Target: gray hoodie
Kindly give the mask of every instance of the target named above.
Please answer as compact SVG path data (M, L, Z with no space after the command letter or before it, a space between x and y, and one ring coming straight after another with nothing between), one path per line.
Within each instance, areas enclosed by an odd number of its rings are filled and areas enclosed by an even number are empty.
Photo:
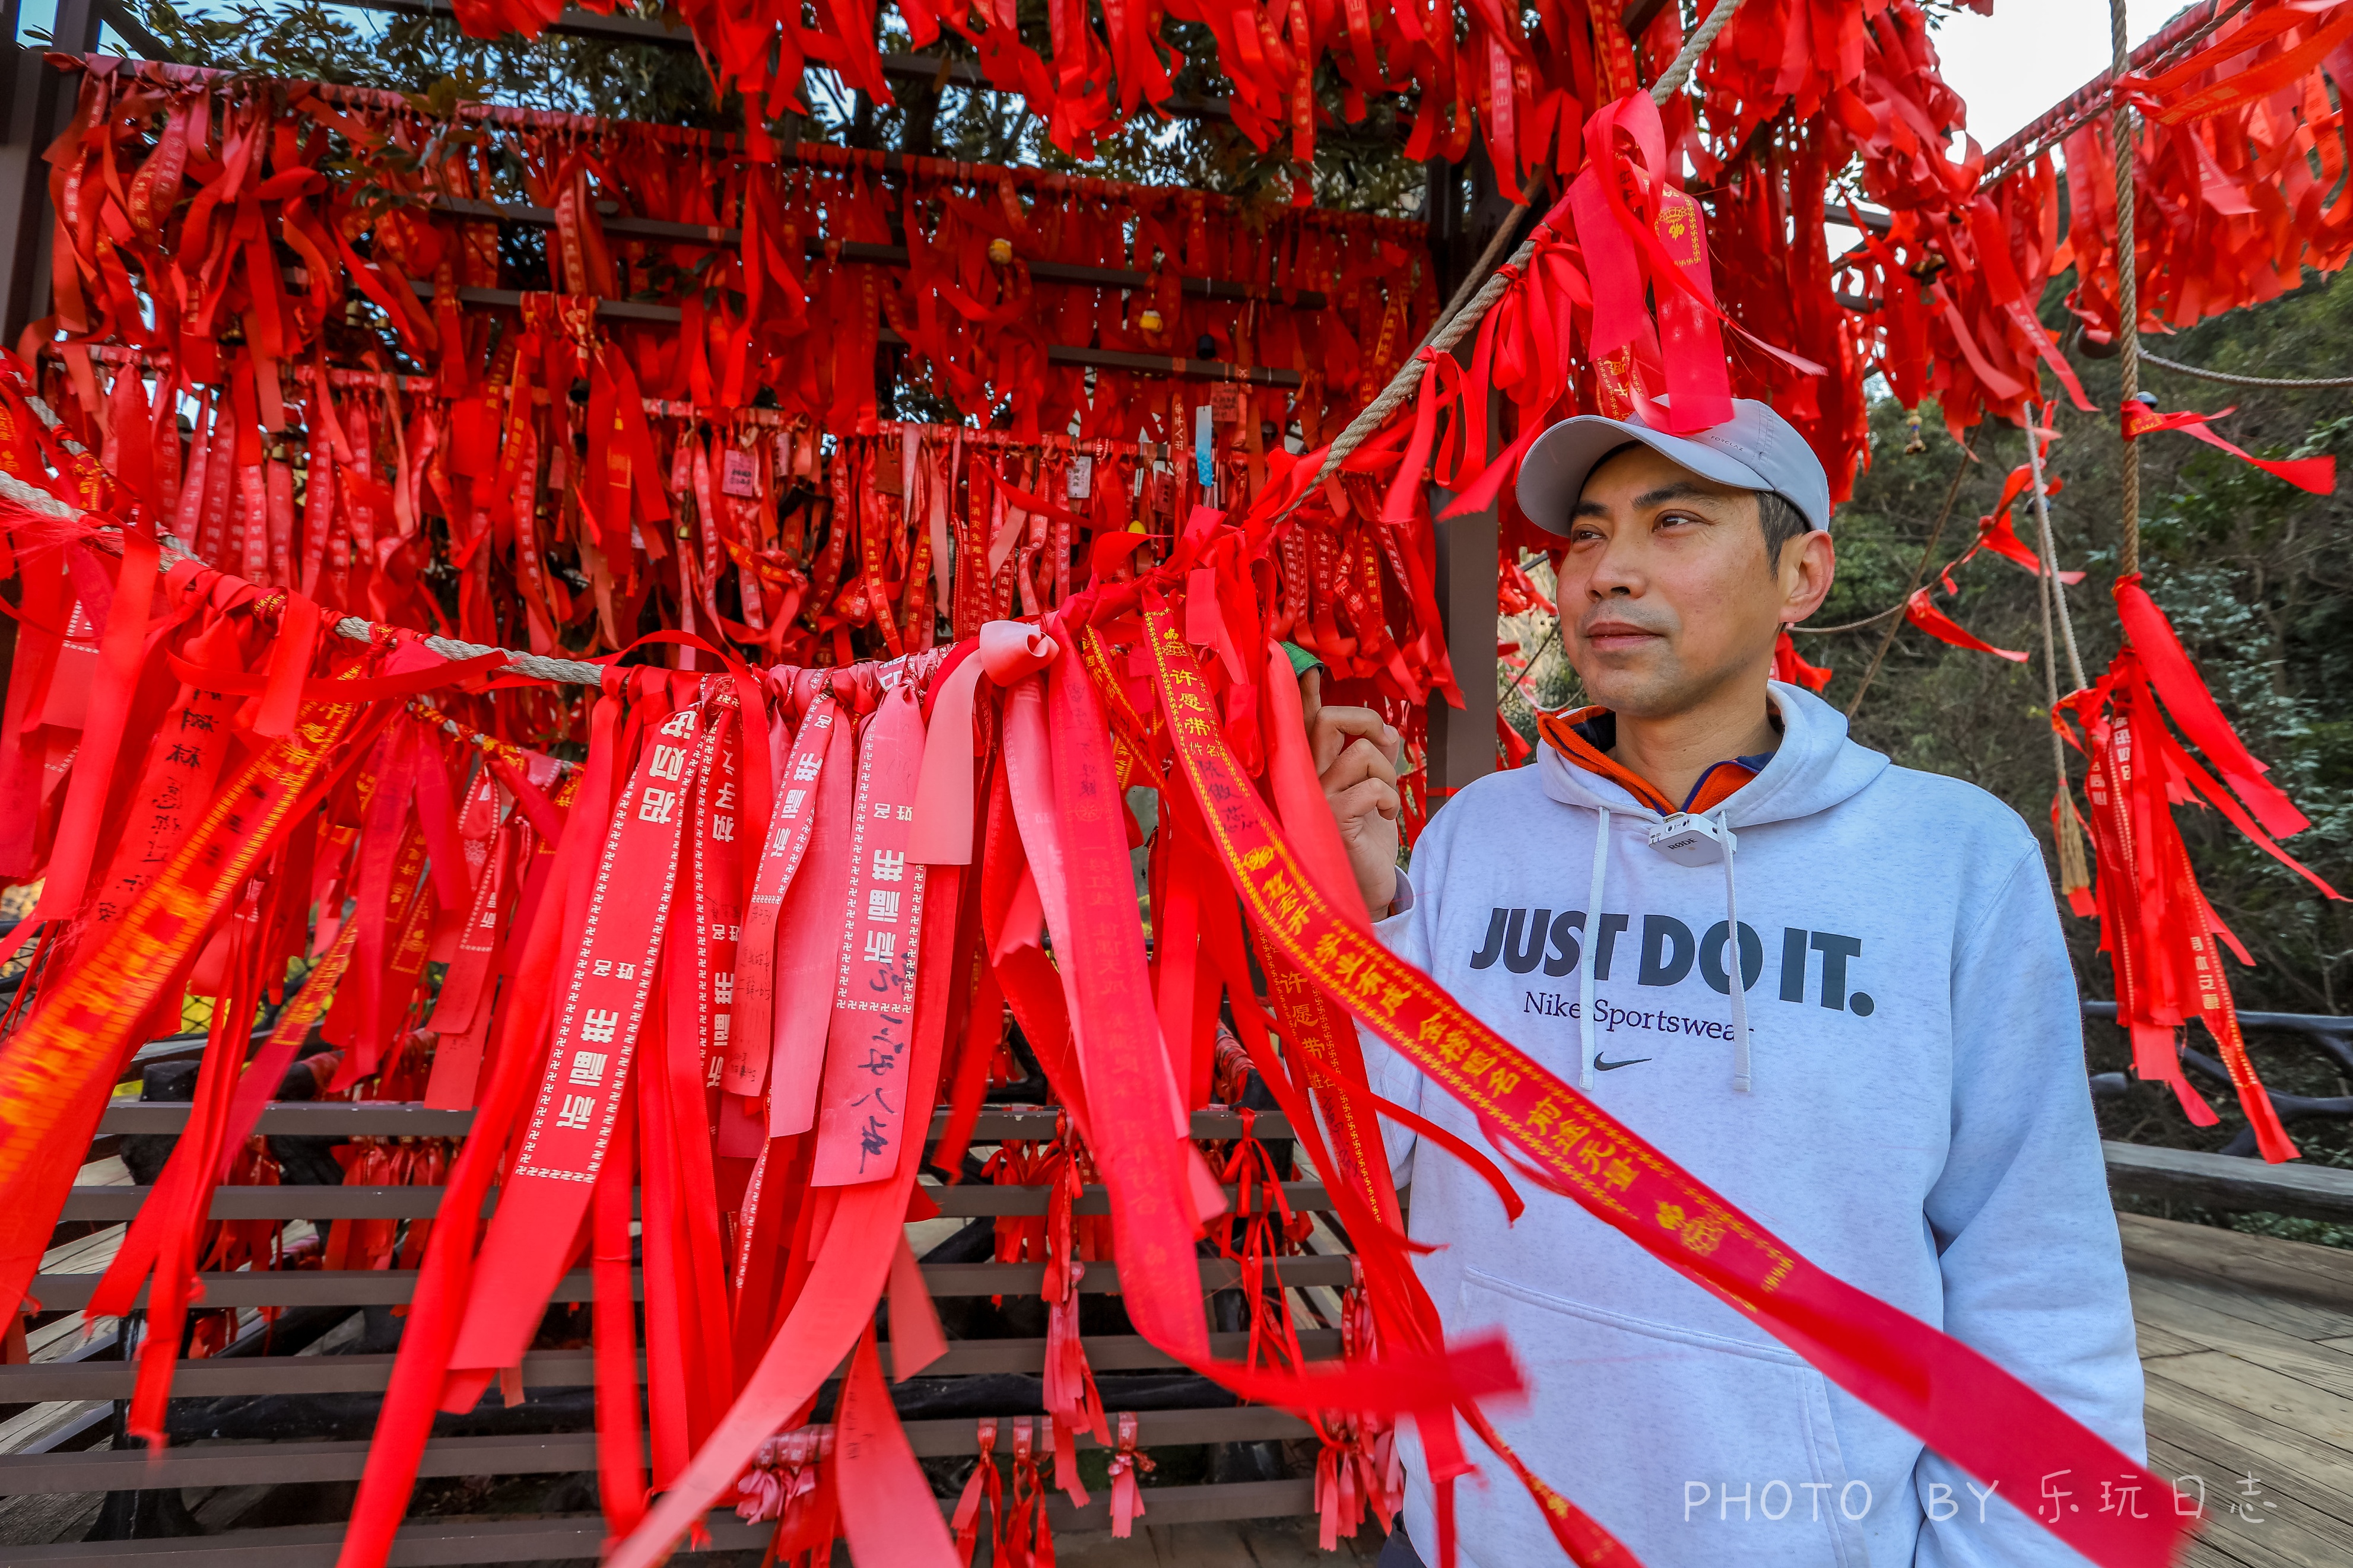
M1732 830L1731 878L1713 844L1682 847L1683 863L1650 841L1662 818L1619 785L1541 745L1537 763L1473 784L1434 817L1414 850L1410 889L1379 934L1482 1017L1825 1269L1980 1349L2137 1458L2144 1454L2141 1368L2084 1064L2078 1001L2039 846L2017 815L1969 784L1902 768L1848 740L1843 717L1803 689L1773 684L1784 740L1764 769L1707 816ZM2170 1506L2169 1500L2105 1496L2100 1476L2046 1478L2043 1499L1981 1498L1969 1478L1834 1385L1772 1337L1565 1199L1535 1191L1515 1226L1482 1182L1443 1153L1417 1163L1411 1134L1390 1131L1414 1237L1444 1247L1419 1264L1451 1333L1502 1325L1531 1378L1532 1401L1499 1425L1522 1457L1655 1568L2015 1568L2083 1561L2017 1509ZM1464 1568L1516 1568L1559 1558L1535 1509L1499 1464L1457 1490ZM1475 1119L1367 1036L1373 1089L1478 1143ZM1736 903L1749 1058L1738 1087L1726 906ZM1437 1545L1430 1492L1411 1445L1406 1526L1426 1558Z

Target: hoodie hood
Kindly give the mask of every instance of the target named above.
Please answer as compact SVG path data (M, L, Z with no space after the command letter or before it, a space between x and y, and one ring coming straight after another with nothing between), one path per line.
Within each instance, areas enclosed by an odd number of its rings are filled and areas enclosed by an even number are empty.
M1768 695L1781 721L1782 742L1761 771L1721 803L1698 815L1721 817L1734 829L1801 819L1832 808L1862 791L1891 765L1887 757L1850 741L1845 716L1820 699L1795 685L1768 681ZM1624 815L1656 825L1663 816L1616 782L1574 763L1549 742L1538 748L1537 769L1544 794L1560 804Z

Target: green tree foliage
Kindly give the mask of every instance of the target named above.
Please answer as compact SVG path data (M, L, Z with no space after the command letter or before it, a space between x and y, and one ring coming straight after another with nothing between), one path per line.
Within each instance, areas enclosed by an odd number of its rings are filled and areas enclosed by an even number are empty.
M536 41L470 39L452 20L353 10L311 0L233 0L227 5L176 7L163 0L144 0L132 12L177 62L291 79L314 80L415 93L443 112L462 97L556 111L597 114L722 129L741 122L733 104L714 104L708 77L692 51L612 44L548 33Z
M301 0L241 0L179 7L165 0L142 0L134 14L177 63L415 93L442 110L461 97L540 109L724 130L741 125L741 99L716 100L695 53L548 34L534 41L470 39L448 18L405 17ZM776 127L789 136L987 163L1018 162L1136 183L1181 184L1278 205L1290 200L1293 174L1286 141L1261 152L1227 121L1159 117L1147 108L1083 160L1051 145L1043 125L1015 96L914 81L896 83L890 106L844 88L829 72L811 71L804 87L810 120ZM1336 78L1324 85L1335 116L1320 130L1311 187L1319 205L1410 216L1420 211L1425 172L1401 155L1405 127L1395 101L1377 103L1355 125L1339 119ZM1170 23L1166 30L1186 58L1174 79L1179 99L1215 99L1227 88L1210 68L1214 42L1198 23ZM1046 47L1047 0L1022 0L1018 9L1024 39ZM886 16L881 43L886 53L913 48L895 16ZM947 34L929 52L955 61L970 58L970 47ZM659 3L639 3L638 15L659 16Z

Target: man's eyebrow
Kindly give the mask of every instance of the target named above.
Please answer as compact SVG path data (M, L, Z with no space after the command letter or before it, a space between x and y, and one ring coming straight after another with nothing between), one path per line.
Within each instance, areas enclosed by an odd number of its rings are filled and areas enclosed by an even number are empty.
M1645 510L1680 500L1695 499L1711 499L1717 493L1688 480L1678 480L1642 493L1634 498L1634 506L1639 510Z
M1641 493L1633 499L1633 507L1638 510L1651 509L1679 500L1713 499L1721 493L1687 480L1677 480ZM1608 508L1599 501L1580 499L1571 513L1573 518L1606 518L1609 514Z

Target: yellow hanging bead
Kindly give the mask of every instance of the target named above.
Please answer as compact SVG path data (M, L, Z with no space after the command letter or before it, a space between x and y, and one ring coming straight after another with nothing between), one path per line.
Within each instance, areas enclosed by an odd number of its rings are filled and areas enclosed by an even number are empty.
M990 261L998 266L1008 265L1013 258L1013 248L1009 240L1000 237L990 239L987 247L987 255Z
M1156 310L1145 309L1139 316L1138 324L1141 331L1149 333L1157 333L1163 331L1164 323L1161 314Z

